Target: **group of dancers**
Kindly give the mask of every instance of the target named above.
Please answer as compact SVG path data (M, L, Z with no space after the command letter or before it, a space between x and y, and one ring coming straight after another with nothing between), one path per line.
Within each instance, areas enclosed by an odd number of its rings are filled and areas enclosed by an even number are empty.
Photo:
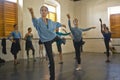
M49 12L48 8L46 6L42 6L40 9L40 12L41 16L38 20L34 15L34 13L33 8L28 8L28 9L30 13L32 18L32 22L38 33L40 39L39 42L41 49L43 49L43 46L41 45L44 45L49 62L49 68L50 76L50 80L55 80L55 67L52 48L52 43L55 42L56 42L60 58L60 64L63 64L62 55L62 50L61 45L64 44L65 44L65 39L60 37L63 35L66 36L66 35L70 35L72 37L73 41L73 45L74 45L76 61L77 61L78 65L76 68L76 70L80 70L82 69L81 64L81 49L80 49L83 44L82 37L82 32L84 31L86 31L97 28L95 27L90 27L85 29L79 28L78 21L78 20L76 17L73 21L74 27L71 26L71 18L69 14L67 14L68 21L68 25L70 30L70 32L66 32L64 29L65 33L58 32L60 27L65 27L66 29L66 26L58 22L55 22L50 19L47 18L47 15ZM13 37L11 40L12 42L11 52L14 56L14 63L17 64L18 64L17 58L17 54L20 49L21 51L20 44L21 35L20 32L18 30L18 26L16 23L14 26L14 31L9 35ZM110 57L109 48L109 44L111 37L111 33L106 25L102 23L102 20L100 19L101 28L101 32L103 35L106 48L106 52L107 58L106 62L110 62L110 60L109 55ZM34 61L35 59L35 50L32 43L33 34L31 33L32 29L33 28L28 28L28 34L27 32L25 36L26 44L26 49L28 60L29 58L29 50L32 49L33 57ZM43 53L43 52L44 51L40 52ZM55 32L56 29L56 34Z

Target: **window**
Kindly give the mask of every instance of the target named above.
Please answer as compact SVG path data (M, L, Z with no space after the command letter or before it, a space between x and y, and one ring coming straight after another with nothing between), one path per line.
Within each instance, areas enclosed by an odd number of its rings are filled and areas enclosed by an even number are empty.
M49 15L48 13L47 18L48 18L54 21L57 21L56 12L56 7L51 5L45 4L44 5L48 7L49 11Z
M16 22L17 24L17 2L16 4L17 0L0 0L0 37L5 37L9 35L12 30L13 32L13 26Z

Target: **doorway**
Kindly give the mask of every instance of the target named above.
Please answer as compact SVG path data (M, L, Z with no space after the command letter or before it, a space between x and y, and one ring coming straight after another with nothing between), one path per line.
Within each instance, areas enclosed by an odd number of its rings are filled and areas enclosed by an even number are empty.
M109 15L108 13L110 22L110 27L112 34L112 38L120 38L120 6L116 6L114 7L109 7L108 10Z

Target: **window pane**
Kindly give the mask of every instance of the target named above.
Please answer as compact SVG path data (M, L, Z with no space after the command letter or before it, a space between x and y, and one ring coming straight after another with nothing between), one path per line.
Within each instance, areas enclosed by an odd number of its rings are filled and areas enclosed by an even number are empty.
M110 14L116 14L120 13L120 6L116 6L114 7L109 7L108 9Z
M4 37L9 35L12 30L13 32L13 26L16 22L17 24L17 4L13 2L10 2L5 0L1 2L0 3L0 37Z
M49 11L52 12L56 12L56 8L53 6L45 4L45 6L47 6Z

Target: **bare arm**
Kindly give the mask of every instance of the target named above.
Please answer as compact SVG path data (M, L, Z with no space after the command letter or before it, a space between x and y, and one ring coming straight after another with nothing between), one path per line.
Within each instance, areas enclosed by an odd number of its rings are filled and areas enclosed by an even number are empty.
M28 8L28 9L30 13L32 18L35 18L33 10L33 8Z
M64 29L61 29L66 33L68 32Z
M71 15L67 14L68 21L68 25L71 31L72 26L71 28L70 16Z
M101 18L99 19L101 28L101 33L105 32L104 31L104 28L102 23L102 19Z
M66 28L66 25L62 24L62 27Z
M26 39L28 34L26 32L24 39L25 41Z
M8 38L11 42L15 42L13 39L12 33L10 33L8 37Z

